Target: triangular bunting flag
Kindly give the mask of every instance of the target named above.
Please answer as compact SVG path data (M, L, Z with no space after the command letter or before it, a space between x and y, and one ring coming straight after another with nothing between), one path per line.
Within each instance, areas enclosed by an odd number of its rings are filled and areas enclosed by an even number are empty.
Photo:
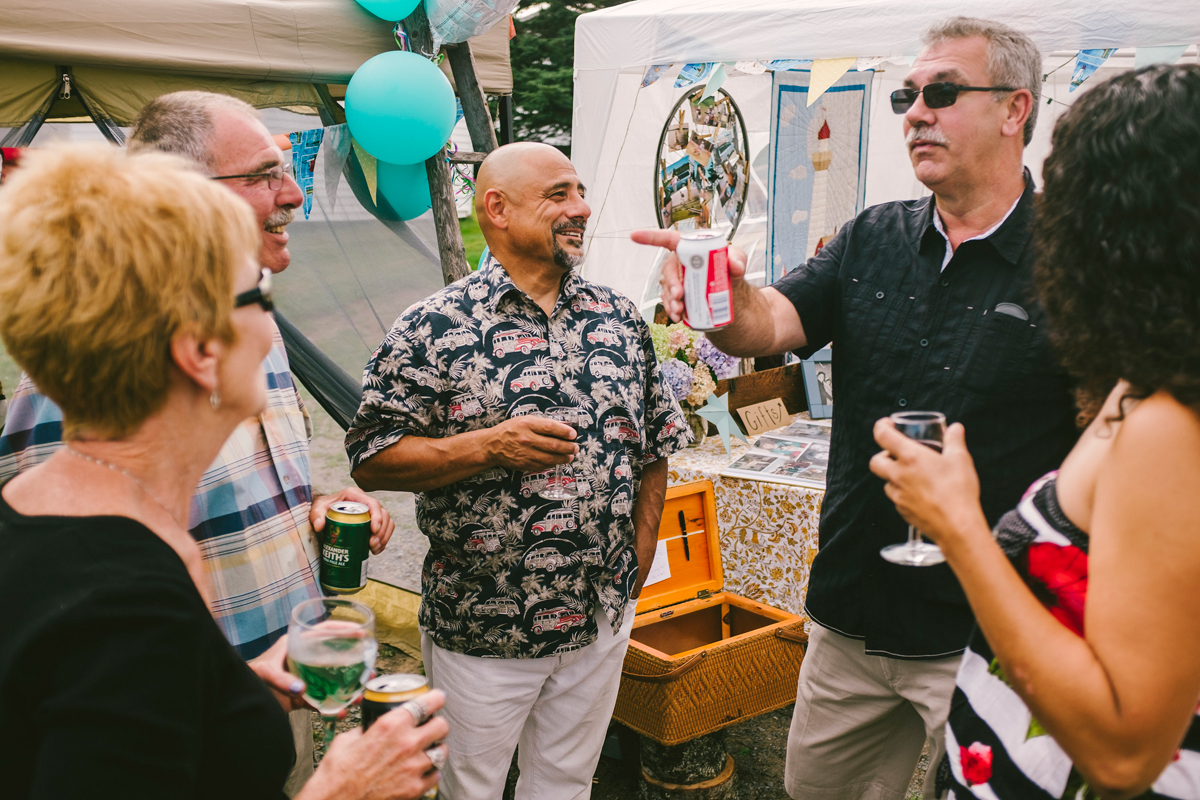
M375 157L366 152L357 141L352 139L353 150L357 156L373 202L377 204L376 191L377 193L377 162Z
M694 63L685 65L682 69L674 84L674 88L683 88L703 80L708 76L714 67L714 63Z
M1117 48L1106 48L1104 49L1088 49L1079 51L1076 58L1076 64L1071 77L1069 92L1073 92L1091 75L1098 69Z
M313 200L315 164L324 134L324 128L289 133L293 166L293 175L304 195L303 208L305 219L309 218Z
M1135 55L1135 69L1156 64L1174 65L1187 49L1188 45L1173 45L1171 46L1145 47L1137 47Z
M641 83L641 88L647 88L666 74L673 64L659 64L648 67Z
M341 124L326 128L323 146L324 156L324 178L327 198L331 212L336 206L336 196L343 170L351 148L351 137L346 124Z
M807 103L810 107L824 92L832 86L851 68L855 65L858 59L854 57L847 58L827 59L817 59L813 61L811 72Z
M724 64L718 64L706 84L699 103L702 103L709 98L713 98L726 79L727 75Z

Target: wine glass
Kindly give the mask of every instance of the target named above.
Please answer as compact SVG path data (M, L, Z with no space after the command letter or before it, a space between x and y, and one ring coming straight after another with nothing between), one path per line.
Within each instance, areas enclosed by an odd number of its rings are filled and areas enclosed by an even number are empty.
M288 669L305 683L304 699L321 714L324 725L324 740L327 747L334 737L337 715L359 696L373 671L377 650L374 615L370 608L353 601L335 598L316 598L297 605L293 610L288 630Z
M918 411L892 413L890 417L899 433L941 453L946 425L945 416L940 412ZM886 546L880 551L883 558L893 563L906 566L932 566L945 562L945 556L936 544L923 541L920 531L909 524L907 542Z
M573 469L569 463L556 465L554 475L549 484L538 493L541 498L552 500L569 500L578 497ZM565 406L548 408L543 414L547 418L570 425L577 433L576 442L580 428L579 410L575 407Z

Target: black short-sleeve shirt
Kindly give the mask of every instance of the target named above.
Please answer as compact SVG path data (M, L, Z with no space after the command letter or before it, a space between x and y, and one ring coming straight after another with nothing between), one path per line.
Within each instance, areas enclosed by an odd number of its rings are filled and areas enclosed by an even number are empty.
M946 241L934 224L933 198L883 204L868 209L844 227L816 256L774 284L796 307L808 340L802 358L832 342L835 412L827 487L820 524L820 549L812 568L806 604L811 619L844 635L865 640L868 654L930 659L962 652L974 621L961 587L947 565L919 568L894 565L879 557L881 547L905 540L908 528L867 466L878 449L871 432L876 419L903 410L941 410L950 422L961 422L980 477L982 506L991 525L1014 506L1031 482L1059 465L1078 436L1070 381L1050 352L1045 316L1032 287L1034 188L1027 172L1025 191L1007 219L988 237L961 243L943 271Z

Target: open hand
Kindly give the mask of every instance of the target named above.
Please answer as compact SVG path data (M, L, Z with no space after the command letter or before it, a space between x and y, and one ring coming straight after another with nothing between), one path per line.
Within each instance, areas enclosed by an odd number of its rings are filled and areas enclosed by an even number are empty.
M570 425L543 417L529 415L509 419L491 429L492 434L488 444L488 450L492 463L519 472L537 472L572 461L579 448L574 442L577 433Z
M310 520L314 530L319 533L324 529L326 512L334 502L345 501L352 501L366 504L371 514L371 536L369 540L369 548L373 554L378 555L383 552L392 535L395 525L388 512L377 500L358 488L348 487L335 494L315 497L311 505Z
M869 467L873 473L886 481L885 491L903 518L945 549L970 533L989 529L980 504L979 480L965 442L965 428L959 423L952 424L946 431L941 454L903 435L888 417L877 421L874 428L875 439L884 450L872 457Z
M670 319L674 322L682 321L685 316L683 301L682 266L674 252L680 240L680 235L677 231L669 229L642 229L634 231L631 235L633 241L640 244L662 247L671 251L662 265L660 280L660 295L663 306ZM746 254L738 248L730 246L729 251L729 272L732 285L743 280L746 269Z

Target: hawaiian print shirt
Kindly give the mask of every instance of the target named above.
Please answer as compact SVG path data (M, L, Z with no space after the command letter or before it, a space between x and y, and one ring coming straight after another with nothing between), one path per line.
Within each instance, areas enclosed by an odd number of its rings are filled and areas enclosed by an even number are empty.
M550 317L514 284L500 263L491 257L481 269L409 309L399 318L366 367L363 402L345 440L352 469L409 434L437 439L497 425L509 418L567 405L579 409L578 453L572 466L579 499L560 502L539 497L555 470L526 474L495 467L441 488L417 494L417 522L431 543L422 571L421 627L444 649L476 656L526 658L561 654L590 644L599 636L592 612L598 602L615 631L619 630L637 572L632 513L644 465L684 448L692 435L677 404L661 383L649 331L629 299L569 273Z

